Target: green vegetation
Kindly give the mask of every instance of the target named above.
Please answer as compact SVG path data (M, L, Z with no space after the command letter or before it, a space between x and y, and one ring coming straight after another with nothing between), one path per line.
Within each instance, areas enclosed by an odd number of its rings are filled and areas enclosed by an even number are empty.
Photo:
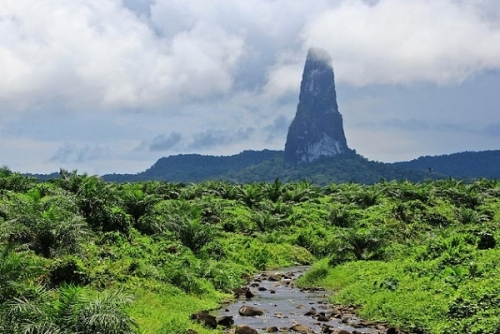
M384 181L368 186L355 183L330 184L321 188L308 181L285 183L280 181L240 184L211 181L189 185L159 181L128 183L105 182L101 178L61 170L59 177L43 182L13 172L4 166L0 171L0 333L186 333L189 328L201 334L220 333L190 321L190 314L202 310L214 310L224 301L232 297L232 290L243 285L245 275L260 270L314 262L312 269L298 282L302 285L322 285L335 291L331 298L334 303L358 305L360 315L368 319L382 321L402 329L428 333L499 333L500 307L500 251L498 247L500 218L500 183L483 179L468 183L450 179L416 183L408 181Z
M271 182L277 178L284 182L297 182L306 178L316 185L325 186L335 183L355 182L365 184L373 184L383 180L409 180L415 182L422 182L428 179L445 179L449 177L468 180L481 178L494 179L500 179L500 172L497 167L500 163L500 151L464 152L447 155L421 157L411 161L392 163L386 163L371 161L352 151L332 157L323 157L309 164L291 165L284 162L283 151L261 150L263 151L244 151L238 154L230 156L211 156L195 154L183 154L161 158L149 168L143 172L135 174L110 174L101 176L104 180L118 182L136 182L153 180L175 182L202 182L210 180L219 180L236 183ZM60 177L57 172L47 175L31 175L43 180Z
M189 155L178 155L159 159L152 167L145 171L134 175L129 174L125 175L114 174L110 175L104 175L103 179L110 181L128 182L133 181L160 180L174 182L201 182L209 180L220 180L237 183L270 182L278 178L284 182L297 182L306 178L316 185L324 186L333 183L353 182L367 184L374 184L382 179L389 180L411 180L415 182L430 178L435 179L446 178L445 174L434 172L430 173L427 168L423 170L414 170L379 162L370 161L353 151L332 157L323 157L309 164L291 165L284 162L283 151L245 151L237 155L216 157L193 154ZM53 177L58 175L49 175L41 178Z
M360 201L348 212L356 218L343 223L345 231L335 243L335 250L314 265L310 271L299 281L300 285L320 285L333 290L334 294L330 298L333 303L358 306L360 316L373 320L381 321L406 330L429 333L499 333L500 307L499 299L500 287L499 275L500 251L495 245L499 237L500 215L500 182L482 180L466 184L451 179L421 184L414 184L406 182L376 184L355 196L359 198L369 198L372 203L363 210L359 210ZM342 186L334 196L340 202L346 202L346 186ZM372 200L373 193L377 198Z
M463 152L446 155L430 156L424 156L410 161L394 163L393 165L399 167L416 171L428 171L430 167L434 173L438 173L457 178L477 178L500 179L500 171L498 167L500 163L500 150L488 150L490 151L472 152Z

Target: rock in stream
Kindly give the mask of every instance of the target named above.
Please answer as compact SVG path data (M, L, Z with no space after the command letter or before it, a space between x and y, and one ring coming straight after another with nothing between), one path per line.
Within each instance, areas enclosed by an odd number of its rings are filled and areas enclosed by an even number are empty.
M217 314L219 319L223 317L231 316L235 326L225 333L266 333L283 332L307 334L322 333L354 334L367 333L385 333L385 327L381 324L374 324L362 321L355 316L353 308L334 306L328 303L326 290L320 288L300 289L295 287L295 279L304 273L310 267L306 266L299 266L276 271L264 272L249 278L249 285L234 292L239 296L235 303L224 306Z

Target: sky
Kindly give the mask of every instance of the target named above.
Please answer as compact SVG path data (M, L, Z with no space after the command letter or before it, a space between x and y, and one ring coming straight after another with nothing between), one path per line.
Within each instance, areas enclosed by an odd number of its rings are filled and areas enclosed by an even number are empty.
M284 149L288 127L296 112L301 77L307 51L311 47L321 47L330 54L334 70L339 110L343 117L348 146L370 160L389 162L409 160L422 156L500 149L500 2L495 0L232 0L3 0L0 12L0 164L23 173L51 173L63 168L89 174L138 173L148 168L161 157L178 154L232 155L245 150Z

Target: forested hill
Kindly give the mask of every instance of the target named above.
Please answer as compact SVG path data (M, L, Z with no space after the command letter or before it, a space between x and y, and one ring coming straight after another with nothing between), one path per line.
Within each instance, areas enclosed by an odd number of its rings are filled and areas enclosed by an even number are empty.
M161 158L146 171L135 174L112 174L104 175L103 179L109 181L117 181L121 182L128 181L159 180L164 180L172 182L199 182L212 179L221 179L223 175L231 171L244 169L250 166L255 165L270 160L276 156L280 156L284 153L280 151L267 150L257 151L246 150L238 154L230 156L214 156L195 154L182 154Z
M383 180L408 180L416 182L428 179L433 179L446 178L446 176L426 171L415 171L399 167L384 163L371 161L352 151L347 153L331 157L321 157L317 160L308 164L290 165L285 163L282 156L277 156L272 160L266 161L260 164L248 167L242 170L236 170L223 175L222 179L234 182L242 183L261 182L270 182L275 179L278 178L284 182L293 182L303 180L307 180L315 184L323 186L333 183L342 183L351 182L365 184L372 184Z
M488 150L490 151L472 152L463 152L446 155L432 156L425 156L411 161L394 163L393 166L419 171L429 171L429 167L433 173L438 173L450 176L456 178L477 178L500 179L500 150Z
M172 156L158 160L152 167L141 173L134 175L124 175L114 174L102 176L106 181L124 181L162 180L173 182L200 182L208 180L222 180L238 183L261 182L269 182L278 178L284 182L300 181L305 179L319 185L325 185L335 183L353 182L367 184L371 184L382 180L402 180L421 181L427 179L445 178L447 176L425 171L415 171L379 162L370 161L353 151L333 157L323 157L318 160L308 164L292 165L284 162L283 151L245 151L237 155L221 157L197 155L198 154Z
M408 180L417 182L429 179L455 178L460 179L475 179L479 178L500 179L500 150L476 152L464 152L447 155L421 157L411 161L392 163L386 163L371 161L352 151L332 157L323 157L318 160L308 164L292 165L284 162L284 152L275 150L263 150L261 151L244 151L238 154L230 156L212 156L196 154L183 154L161 158L148 169L136 174L109 174L101 176L106 181L129 182L137 181L160 180L172 182L197 183L209 180L220 180L238 183L259 182L269 182L278 178L284 182L291 182L303 180L308 180L317 185L326 185L332 183L352 182L366 184L372 184L381 180ZM29 175L44 180L59 177L59 172L47 175Z

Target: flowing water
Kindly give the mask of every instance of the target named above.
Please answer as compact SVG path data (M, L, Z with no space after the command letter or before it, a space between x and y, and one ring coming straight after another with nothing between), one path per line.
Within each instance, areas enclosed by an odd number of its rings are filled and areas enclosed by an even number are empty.
M218 312L218 316L233 316L235 325L247 325L261 332L266 332L267 328L276 327L281 330L289 329L296 324L300 324L311 329L310 333L332 332L336 329L343 329L350 332L373 333L377 331L373 328L364 327L363 322L356 318L353 314L337 316L341 318L333 318L333 306L327 302L328 292L315 289L305 291L295 287L294 280L307 270L308 266L298 266L276 271L265 272L254 276L248 287L255 296L247 299L243 294L235 303L225 306ZM261 316L242 316L237 312L244 305L255 307L264 312ZM266 279L273 274L280 274L282 278L278 281ZM316 316L306 315L311 308L315 308ZM324 312L327 317L321 319L317 316L320 312Z

